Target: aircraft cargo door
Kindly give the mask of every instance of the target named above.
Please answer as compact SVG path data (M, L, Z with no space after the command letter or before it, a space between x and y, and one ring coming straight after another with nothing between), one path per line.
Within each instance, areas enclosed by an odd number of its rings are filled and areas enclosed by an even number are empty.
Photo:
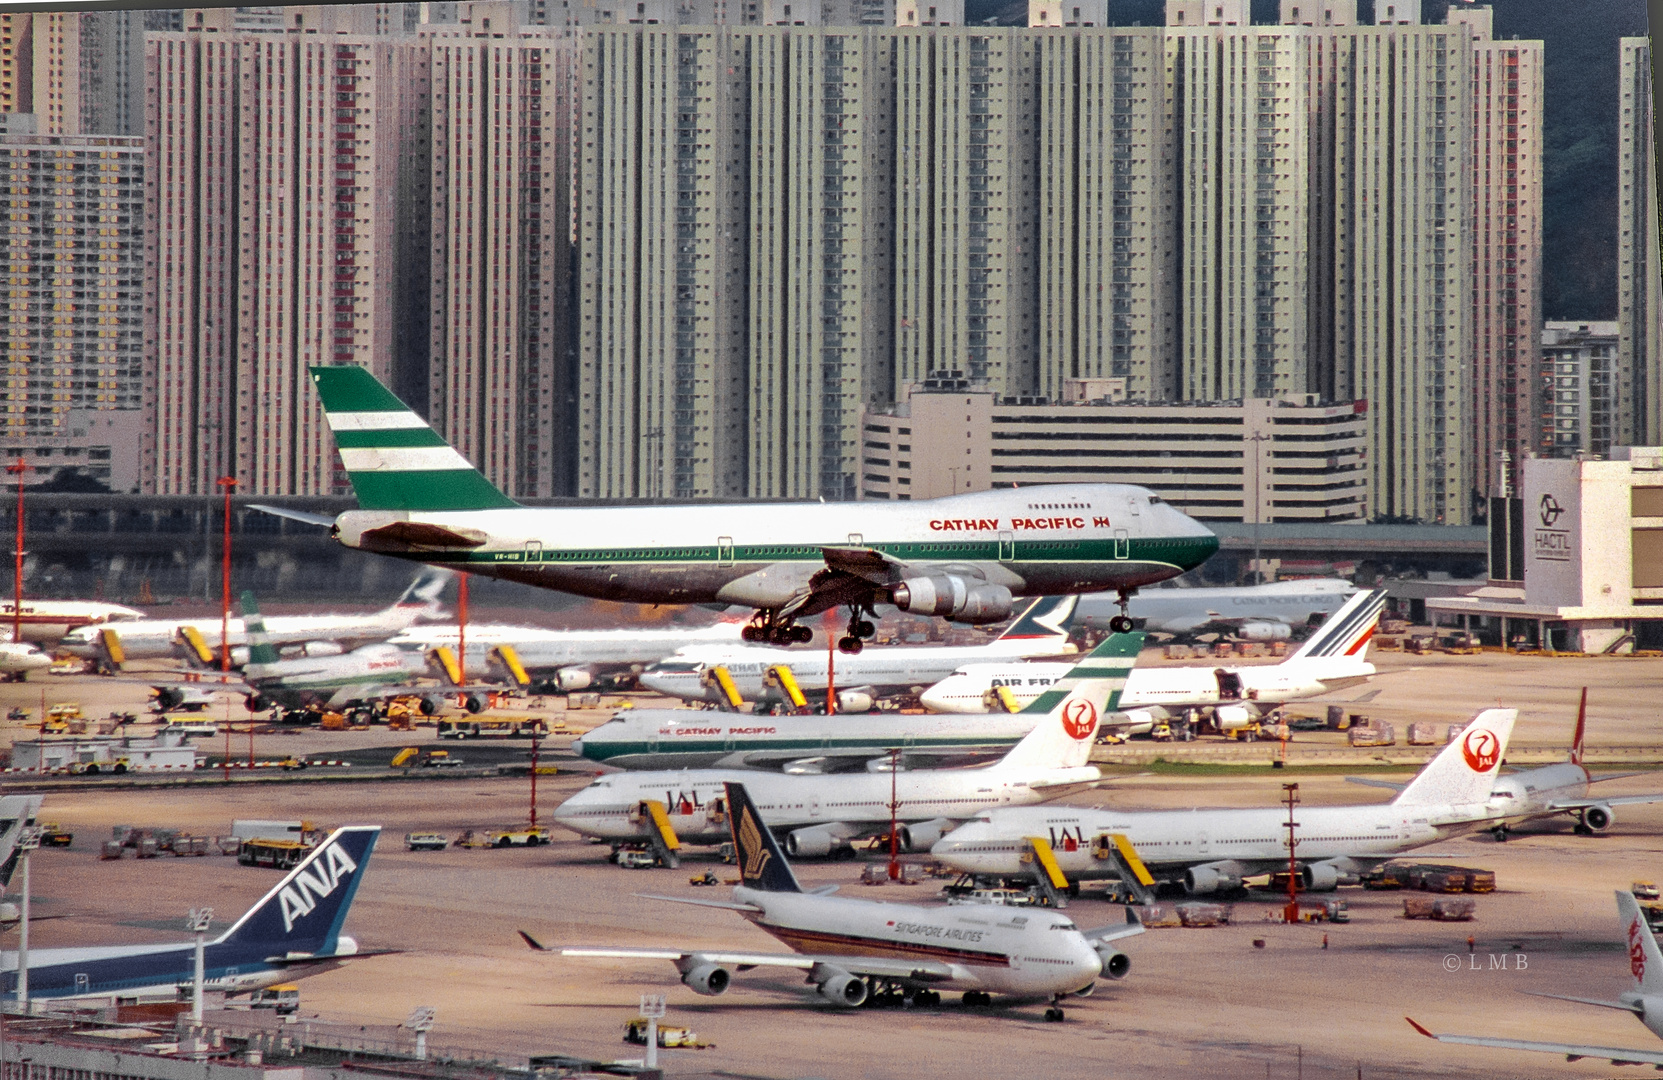
M1114 559L1119 560L1129 559L1129 532L1124 529L1115 529L1114 534Z

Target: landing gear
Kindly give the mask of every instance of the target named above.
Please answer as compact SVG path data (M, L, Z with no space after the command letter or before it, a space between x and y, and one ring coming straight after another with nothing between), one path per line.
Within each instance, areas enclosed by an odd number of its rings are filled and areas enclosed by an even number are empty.
M766 643L780 645L805 644L812 640L813 632L811 628L797 625L790 617L782 618L774 610L762 609L757 611L752 620L741 632L742 640L752 643Z
M1118 603L1120 610L1120 614L1109 621L1109 629L1115 633L1128 633L1133 630L1134 624L1128 613L1130 596L1136 593L1135 589L1122 588L1118 590Z
M963 995L963 1004L968 1007L988 1006L991 1002L990 995L982 991L966 991Z
M1045 1011L1044 1018L1046 1022L1062 1022L1065 1018L1064 1012L1060 1007L1052 1006Z
M859 654L864 646L864 641L875 636L876 629L874 623L862 616L874 613L867 604L850 604L850 617L845 636L839 640L838 646L841 651L851 654Z
M1510 831L1509 827L1504 824L1496 826L1490 830L1492 836L1495 841L1499 843L1509 840Z

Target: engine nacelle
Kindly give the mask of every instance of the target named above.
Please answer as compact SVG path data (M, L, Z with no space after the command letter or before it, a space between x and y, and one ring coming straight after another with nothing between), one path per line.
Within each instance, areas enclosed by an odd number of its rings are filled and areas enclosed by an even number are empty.
M488 705L487 699L482 694L468 694L462 704L469 714L477 714L484 711Z
M231 658L231 662L234 667L241 667L245 665L249 662L249 649L245 646L233 646L230 651Z
M1316 892L1334 891L1340 883L1341 873L1336 867L1327 863L1306 864L1301 870L1301 880L1304 888L1309 891Z
M874 694L865 690L845 690L837 692L836 696L837 712L842 713L859 713L870 712L875 704Z
M703 964L693 967L682 975L682 982L696 993L707 996L716 996L725 992L731 980L730 973L724 968L714 964Z
M794 830L785 837L786 854L792 858L805 858L826 857L834 850L847 846L846 838L830 828L823 826L813 826Z
M573 667L571 668L561 668L556 674L555 681L561 691L580 691L589 688L594 682L594 673L587 668Z
M304 644L301 650L303 656L310 657L325 657L342 655L345 651L340 644L330 641L312 641Z
M245 707L250 712L260 712L270 708L273 703L271 699L262 694L255 693L245 696Z
M1236 636L1247 641L1265 642L1286 641L1292 636L1292 630L1289 625L1279 622L1252 621L1242 624L1236 632Z
M1155 723L1171 719L1166 709L1156 707L1132 710L1115 715L1115 726L1124 725L1124 731L1128 734L1147 734L1152 730Z
M903 611L924 615L948 615L963 608L968 590L967 584L962 578L943 574L934 574L922 577L905 579L891 590L894 604Z
M179 707L184 702L184 696L182 692L170 687L161 687L156 689L155 705L158 712L167 712Z
M1213 715L1214 723L1220 733L1232 732L1245 727L1257 718L1258 712L1250 706L1232 705L1215 708Z
M1190 895L1208 895L1221 891L1234 889L1240 887L1242 879L1239 869L1232 864L1215 864L1193 867L1185 872L1184 885L1186 892Z
M425 716L432 716L437 714L445 707L443 699L435 695L424 695L420 701L420 713Z
M981 584L970 588L961 609L951 614L952 620L972 624L983 624L1001 621L1009 617L1013 609L1013 596L1007 587L995 584Z
M853 1008L864 1004L868 995L868 988L865 981L846 972L834 970L826 979L818 984L817 991L827 1000L842 1007Z
M1129 973L1131 965L1130 957L1117 949L1110 943L1102 943L1094 947L1102 963L1102 976L1114 980L1121 980Z
M1614 813L1609 805L1600 804L1587 807L1582 814L1582 824L1591 831L1600 832L1610 827L1614 820Z
M950 819L939 818L924 822L900 825L897 830L900 845L909 852L928 851L954 823Z

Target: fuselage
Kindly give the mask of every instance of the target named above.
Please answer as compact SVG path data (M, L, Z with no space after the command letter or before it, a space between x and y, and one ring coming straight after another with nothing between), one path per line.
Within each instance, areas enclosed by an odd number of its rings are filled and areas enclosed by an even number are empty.
M524 669L533 675L548 674L570 667L586 667L603 671L613 667L644 666L665 659L683 648L739 642L742 623L726 622L700 628L637 630L558 630L497 624L467 625L465 635L468 670L477 671L491 661L491 652L503 645L511 646ZM426 649L442 646L456 649L459 627L450 623L414 626L389 639L388 644Z
M1102 971L1102 960L1071 919L1060 913L1041 909L992 906L953 906L929 907L799 893L769 892L742 886L734 889L734 899L763 909L745 917L798 953L834 957L838 955L889 957L945 963L952 969L951 986L1016 996L1065 994L1088 988Z
M708 674L716 665L726 668L741 696L748 701L760 700L765 694L764 674L775 665L788 667L799 686L806 690L825 690L829 675L838 688L867 687L880 694L921 691L966 663L1042 655L1056 655L1072 648L1064 635L1040 638L1003 638L975 647L926 647L892 646L867 649L856 655L840 655L830 661L824 648L791 649L733 645L687 648L641 672L639 684L662 694L688 700L722 703L721 690L709 684ZM1059 679L1072 665L1056 664Z
M1583 765L1563 762L1500 776L1495 782L1488 805L1489 812L1496 822L1509 824L1553 813L1552 805L1557 801L1587 799L1590 787L1590 773Z
M1358 589L1352 583L1338 579L1323 580L1276 582L1261 585L1220 588L1166 588L1146 590L1132 599L1129 614L1147 631L1180 634L1211 624L1253 622L1301 626L1315 615L1330 616ZM1106 620L1118 612L1116 595L1105 593L1082 597L1076 617L1089 626L1106 625Z
M275 646L312 641L374 641L387 638L410 626L427 608L423 605L399 605L366 615L269 616L264 618L266 639ZM220 618L171 620L145 619L119 623L112 626L128 659L156 659L177 655L181 628L192 627L212 649L219 649L222 627ZM96 659L100 654L100 626L91 626L66 633L58 643L58 649L81 658ZM234 649L248 646L243 619L234 616L228 623L228 642Z
M982 492L914 502L809 503L579 508L510 508L464 511L350 511L338 517L334 535L345 545L602 599L657 603L730 603L777 609L808 589L810 577L826 568L826 548L874 549L891 559L925 568L953 564L1018 596L1057 595L1086 590L1132 588L1170 578L1200 564L1218 548L1214 533L1140 486L1066 485Z
M52 662L50 657L31 643L0 643L0 674L15 674L49 667Z
M16 620L20 625L22 642L54 643L66 634L78 628L145 618L144 612L128 607L96 601L58 600L38 600L24 599L21 605L21 617ZM17 605L13 599L0 600L0 627L9 633L13 625Z
M794 775L742 770L693 770L606 774L559 805L553 816L562 825L582 834L615 841L635 841L649 836L650 821L638 810L644 801L662 801L675 832L682 840L702 844L720 843L730 838L730 825L722 802L726 782L744 783L768 827L787 830L814 825L849 826L851 835L863 835L888 824L892 816L898 821L963 820L992 807L1028 805L1092 787L1102 779L1097 768L1012 769L994 765L985 768L805 775Z
M1233 860L1249 872L1286 867L1288 859L1288 814L1284 808L1257 808L1139 812L1064 806L1007 810L981 815L940 838L931 853L943 863L966 873L1013 876L1031 870L1028 837L1047 838L1062 870L1071 878L1111 878L1119 876L1098 837L1126 835L1145 864L1155 871ZM1302 863L1342 857L1386 857L1470 831L1483 813L1482 804L1469 807L1381 806L1299 807L1296 856Z
M430 672L429 659L424 653L378 643L338 656L306 657L269 663L249 663L243 668L244 681L264 695L275 699L306 698L310 695L326 696L342 688L396 685L411 681Z
M194 981L194 945L161 944L153 945L29 950L28 992L31 998L121 997L126 998L176 998L179 989ZM273 964L270 943L209 943L204 950L205 989L237 994L265 988L340 965L333 957L349 957L357 952L356 942L342 935L332 956L301 964ZM4 971L0 992L12 996L18 990L18 953L11 951L0 953L0 971Z
M1122 711L1150 707L1200 707L1249 701L1275 704L1312 697L1365 682L1376 673L1373 664L1355 657L1292 659L1279 664L1225 668L1205 667L1137 668L1130 674L1120 705ZM985 713L989 690L1007 686L1018 705L1026 705L1069 670L1067 663L967 664L927 690L919 699L927 710L944 713Z

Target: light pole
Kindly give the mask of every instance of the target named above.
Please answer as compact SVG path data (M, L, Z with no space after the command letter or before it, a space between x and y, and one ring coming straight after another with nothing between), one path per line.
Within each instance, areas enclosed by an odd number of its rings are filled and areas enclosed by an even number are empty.
M1288 902L1284 911L1284 922L1292 924L1299 922L1299 907L1297 897L1297 884L1296 844L1295 830L1298 824L1293 818L1294 808L1299 802L1298 783L1282 785L1285 795L1284 800L1288 808L1288 845L1289 849L1288 890Z
M31 853L39 847L41 832L40 827L30 825L24 829L17 843L17 849L20 854L22 879L19 929L17 999L25 1015L29 1014L30 1008L28 993L30 905L31 901Z
M14 563L14 583L13 642L21 644L21 606L24 553L24 476L31 466L20 456L10 465L6 466L6 471L16 476L16 533Z
M1253 529L1253 584L1261 584L1263 579L1260 538L1260 524L1262 517L1262 504L1263 482L1261 452L1261 445L1267 441L1271 441L1274 437L1260 432L1256 432L1246 438L1254 444L1253 490L1254 496Z
M198 1025L202 1024L205 977L205 936L211 924L213 908L192 908L187 915L186 929L195 934L194 955L194 971L192 1005L192 1022Z
M237 482L233 476L221 476L215 482L224 491L224 515L222 549L222 616L221 671L226 672L230 671L229 626L231 579L231 509L232 495Z
M647 1069L656 1069L658 1042L657 1021L666 1014L666 997L662 995L649 995L643 994L640 998L639 1015L647 1020L646 1047L644 1064Z

